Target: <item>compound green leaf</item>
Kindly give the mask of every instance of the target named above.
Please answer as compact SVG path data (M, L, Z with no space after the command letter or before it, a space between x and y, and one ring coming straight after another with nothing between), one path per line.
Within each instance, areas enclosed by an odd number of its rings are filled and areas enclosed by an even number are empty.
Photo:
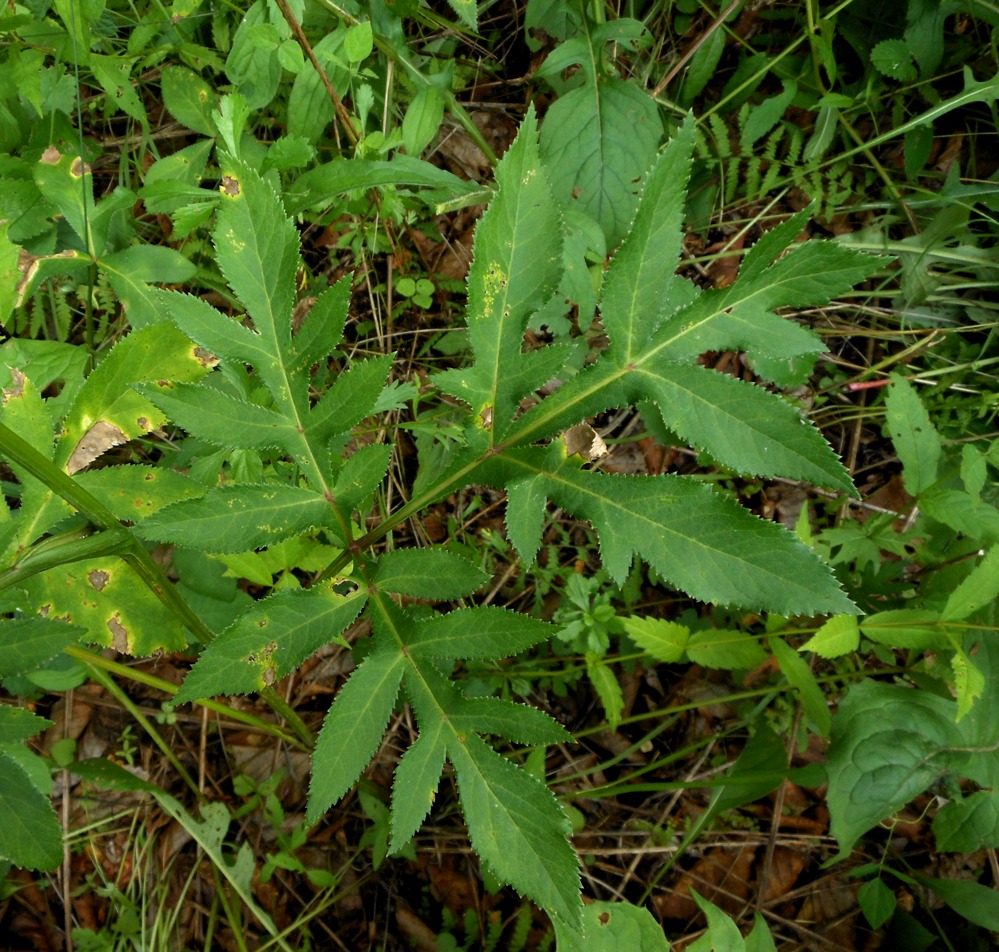
M258 334L235 319L222 313L200 298L182 292L153 289L152 296L159 310L175 323L179 329L193 341L221 359L238 360L254 364L265 363L274 360L274 354Z
M753 668L763 663L767 658L767 654L757 640L743 632L719 629L707 629L690 634L685 646L687 657L693 663L715 670L732 670Z
M39 716L28 710L5 703L0 706L0 745L14 745L22 742L52 726L52 721ZM19 672L4 669L3 678ZM49 625L58 625L58 622L49 621ZM2 623L4 627L10 623L6 621Z
M163 103L173 118L188 128L202 135L212 137L217 133L211 118L212 109L216 106L217 95L205 80L192 71L181 66L168 66L161 69L160 84Z
M656 402L667 426L696 448L706 450L722 463L747 474L801 479L853 493L854 489L848 473L816 428L803 418L798 410L777 396L734 377L697 366L670 365L661 369L646 365L635 370L628 380L635 392Z
M631 639L655 660L669 664L678 662L683 656L690 633L689 628L678 623L657 618L633 616L623 619L624 628Z
M286 215L276 191L250 168L223 153L220 157L222 199L213 235L219 267L231 287L245 307L264 343L273 355L283 351L291 337L290 317L295 300L295 278L299 260L299 236L292 222ZM283 394L275 393L275 399L282 403Z
M161 246L143 244L131 246L100 259L101 269L124 308L130 324L137 329L153 324L161 317L151 292L150 283L183 283L193 278L197 272L197 266L176 250Z
M571 928L580 930L582 917L578 860L567 838L570 831L569 823L552 794L544 784L491 749L474 734L463 738L448 739L448 756L455 768L461 802L473 846L492 873L538 903Z
M278 54L279 35L267 21L267 0L256 0L246 12L233 38L231 49L225 63L225 71L228 78L244 97L247 108L253 110L263 108L275 97L282 74L282 68Z
M866 680L850 688L833 719L827 766L830 828L841 848L836 860L847 857L860 836L905 805L947 771L959 769L970 757L955 718L956 712L954 703L921 691Z
M63 855L62 832L60 823L47 798L34 786L26 773L12 758L0 751L0 857L26 869L54 870L59 866Z
M454 174L415 157L398 154L390 161L379 161L364 159L336 159L300 175L289 188L286 199L288 211L293 214L315 207L327 207L332 195L338 195L358 189L365 189L383 186L404 186L432 189L456 200L482 189L475 183L462 180Z
M308 489L282 484L228 485L209 490L203 497L177 502L158 511L144 521L136 531L146 539L179 544L189 548L222 554L234 554L276 543L307 530L325 525L330 519L329 503L320 495Z
M598 531L603 562L612 578L623 584L635 554L641 555L672 584L705 601L759 608L764 607L782 614L833 612L854 613L855 609L825 565L785 528L756 518L732 500L684 477L623 477L576 469L570 462L553 468L547 454L529 450L508 450L494 468L486 469L488 481L503 484L505 477L515 480L532 471L542 477L548 498L578 518L589 520ZM797 566L792 577L787 572L788 564Z
M490 580L491 576L461 556L440 548L402 549L390 552L380 557L372 574L372 582L382 589L394 593L428 599L444 601L470 595Z
M999 799L993 790L980 790L968 795L949 800L937 813L933 820L933 830L938 850L969 854L983 848L994 848L999 846Z
M308 437L320 444L328 440L333 436L349 432L351 428L371 414L386 382L394 360L393 355L384 355L355 364L351 369L339 376L308 415L305 428Z
M941 621L948 622L967 618L999 597L999 546L993 546L982 560L949 596L941 616Z
M359 592L346 596L337 595L327 586L319 585L307 590L281 591L256 603L205 648L176 696L176 702L181 703L215 695L243 694L256 692L293 672L319 648L330 643L353 622L364 606L365 596Z
M33 617L22 618L0 621L0 679L31 672L62 652L64 648L79 641L86 632L85 628L64 623L53 619ZM4 729L0 733L1 743L11 742ZM43 728L36 728L27 735L33 733Z
M314 823L351 788L374 755L380 744L397 698L403 673L404 660L402 654L376 649L361 663L338 693L326 717L315 747L307 812L308 822Z
M969 922L991 932L999 931L999 895L990 887L977 882L931 877L914 871L912 875L919 883L930 888L956 912Z
M860 638L860 632L857 617L848 615L837 615L827 620L805 644L800 647L800 651L811 651L823 658L829 659L839 657L857 650Z

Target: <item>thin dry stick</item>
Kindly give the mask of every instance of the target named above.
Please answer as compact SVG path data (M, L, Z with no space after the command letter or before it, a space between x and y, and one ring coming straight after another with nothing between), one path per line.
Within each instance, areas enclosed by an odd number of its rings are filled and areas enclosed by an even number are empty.
M757 887L756 910L761 913L765 907L765 897L782 816L788 781L784 779L778 788L773 809L771 825ZM800 703L796 709L790 732L787 755L787 763L790 768L793 758L794 746L797 738L803 711Z
M720 14L704 33L699 36L684 55L657 85L652 94L653 98L657 98L665 88L686 66L708 39L722 26L725 21L739 5L743 0L732 0L728 7Z
M288 4L286 0L276 0L278 6L292 31L297 42L312 65L323 84L333 104L337 115L352 145L356 145L359 141L360 137L352 122L350 115L332 85L325 71L319 62L297 19ZM335 136L338 148L340 148L338 130L334 127Z
M61 808L61 818L63 830L62 893L65 942L66 952L73 952L71 886L70 880L72 868L71 864L72 860L68 836L70 820L70 773L65 768L62 772L63 786ZM73 690L69 689L64 696L64 735L69 738L72 717L73 701Z

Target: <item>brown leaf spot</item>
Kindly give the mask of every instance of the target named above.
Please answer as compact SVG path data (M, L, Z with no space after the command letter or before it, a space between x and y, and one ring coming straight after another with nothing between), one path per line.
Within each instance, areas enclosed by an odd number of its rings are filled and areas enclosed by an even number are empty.
M120 428L115 425L104 420L99 420L91 426L75 448L67 464L67 472L72 475L87 466L110 448L127 442L127 438Z
M107 626L112 635L112 643L111 647L118 652L125 653L129 652L128 634L127 629L121 624L120 615L117 612L107 620Z
M138 426L143 430L147 430L150 428L150 424L149 419L141 415L136 421Z
M217 356L211 352L199 346L194 348L194 355L204 368L213 368L218 364L219 360Z
M73 161L70 168L71 175L75 178L80 178L91 172L91 168L88 164L84 163L80 157L76 157Z
M105 587L110 578L110 574L106 571L94 569L88 573L88 579L92 587L97 591L102 591Z
M26 379L25 375L17 368L11 368L12 387L2 390L4 406L12 399L20 398L23 394L23 390Z
M228 175L224 175L221 182L220 190L226 195L230 197L238 197L241 193L241 188L238 180Z
M58 164L61 158L61 154L55 146L51 145L45 149L38 161L43 164L54 165Z

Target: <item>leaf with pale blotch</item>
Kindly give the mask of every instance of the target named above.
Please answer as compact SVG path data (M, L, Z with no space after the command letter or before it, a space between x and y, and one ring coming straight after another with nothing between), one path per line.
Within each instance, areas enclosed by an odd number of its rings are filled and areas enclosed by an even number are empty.
M380 588L398 594L436 600L446 600L458 598L471 594L483 586L492 577L461 556L440 548L400 549L381 556L372 572L371 581Z
M113 648L117 651L136 656L147 656L160 651L178 651L187 645L187 637L181 623L146 586L127 564L115 557L83 560L53 568L19 583L30 602L45 617L64 621L86 629L85 641Z
M365 597L361 591L342 597L321 584L308 590L281 591L256 603L204 649L176 697L178 703L216 695L244 694L258 691L294 671L318 649L330 643L354 621L364 605Z
M546 381L541 373L530 383L516 376L523 366L523 343L528 319L557 288L562 272L562 225L559 210L540 164L535 116L530 109L517 138L495 170L499 190L476 228L474 259L468 278L469 307L468 312L469 339L475 359L471 368L443 372L437 379L441 387L469 404L476 414L488 412L487 430L493 420L499 430L511 419L522 396Z
M118 342L82 386L63 424L62 433L54 458L55 462L73 472L81 469L111 447L136 438L163 425L167 416L133 389L132 384L151 380L194 381L204 376L213 364L212 359L169 323L161 323L133 333Z
M309 529L322 526L330 520L329 504L320 494L304 488L280 484L230 485L210 490L203 497L177 502L160 510L142 522L137 531L142 537L161 542L170 542L201 551L229 554L238 553L276 543Z
M213 235L219 267L230 286L246 308L257 331L272 353L285 348L291 339L290 317L295 299L295 280L299 259L299 236L292 222L287 216L273 187L250 168L225 153L220 153L220 170L222 175L221 202Z

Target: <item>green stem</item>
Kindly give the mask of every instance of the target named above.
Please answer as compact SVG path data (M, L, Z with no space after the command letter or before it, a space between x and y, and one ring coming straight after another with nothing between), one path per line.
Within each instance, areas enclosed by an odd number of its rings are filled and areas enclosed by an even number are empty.
M99 683L122 704L132 717L146 732L191 790L200 798L201 792L197 784L184 767L168 743L122 688L98 665L88 665L93 679Z
M104 657L82 646L73 645L64 649L67 655L87 665L152 688L172 697L178 693L179 687L173 683ZM230 707L220 702L208 698L197 702L200 706L229 719L274 737L279 740L304 750L309 749L293 735L286 732L278 725L245 711Z

